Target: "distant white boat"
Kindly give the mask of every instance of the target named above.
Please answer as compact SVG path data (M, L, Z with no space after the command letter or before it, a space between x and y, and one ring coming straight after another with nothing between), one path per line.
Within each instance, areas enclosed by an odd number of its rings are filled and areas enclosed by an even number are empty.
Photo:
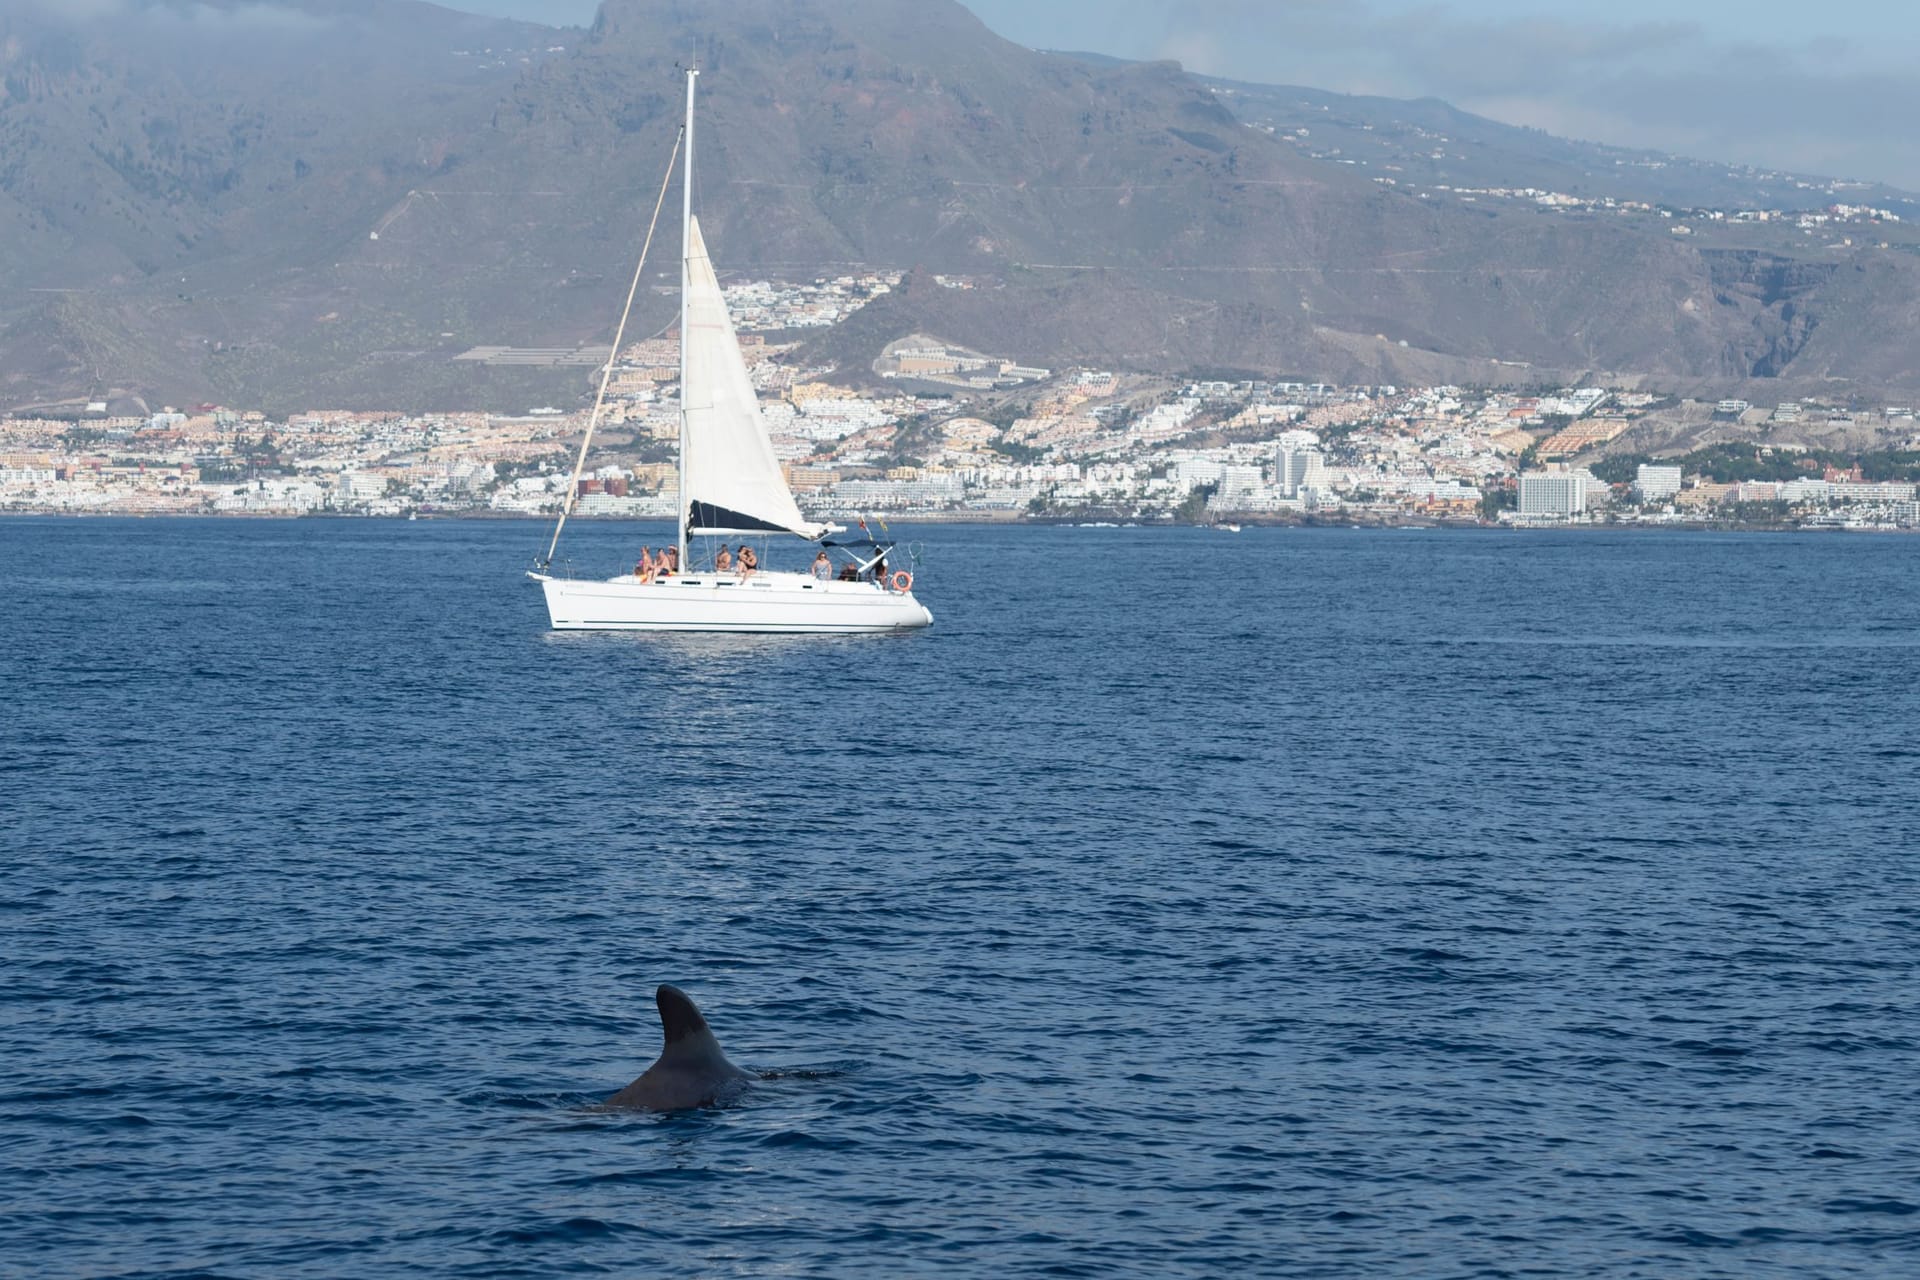
M548 556L528 575L541 584L554 629L822 633L903 631L929 626L933 615L913 596L910 571L885 572L892 545L870 538L830 541L837 527L807 520L799 511L775 457L712 263L691 207L695 70L688 70L684 134L681 342L681 413L677 563L685 571L584 580L555 575L549 568L575 494L612 365L610 358ZM693 572L692 537L791 535L831 550L827 572ZM624 313L613 347L617 354L627 319Z

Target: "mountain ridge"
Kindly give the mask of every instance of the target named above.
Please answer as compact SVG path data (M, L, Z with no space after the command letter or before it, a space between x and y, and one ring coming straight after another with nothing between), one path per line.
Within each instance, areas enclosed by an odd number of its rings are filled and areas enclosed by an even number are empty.
M452 361L467 346L603 341L681 114L677 63L701 61L697 203L717 260L734 271L793 271L854 262L909 271L908 283L815 344L812 354L862 369L888 340L916 330L1038 362L1297 370L1350 381L1501 381L1593 371L1676 386L1738 385L1766 372L1783 388L1832 380L1875 390L1916 384L1915 265L1891 250L1804 255L1737 243L1709 246L1618 223L1423 199L1253 127L1206 82L1164 62L1106 67L1005 42L951 0L744 0L716 16L676 0L607 0L592 28L571 33L371 0L303 32L297 45L234 33L248 65L226 67L149 40L143 69L109 31L76 27L80 51L24 29L22 0L0 0L0 227L20 234L0 255L0 382L6 403L119 386L164 398L291 406L456 407L526 393L527 382ZM353 24L389 12L407 17L372 51ZM637 326L670 322L671 299L646 292ZM934 287L934 271L979 279L974 291ZM656 261L670 264L678 232L664 228ZM301 16L313 5L253 4Z
M1280 123L1287 127L1334 125L1348 138L1356 127L1371 132L1394 128L1467 131L1476 141L1501 143L1499 178L1510 186L1549 186L1556 178L1574 185L1605 175L1607 195L1698 207L1732 203L1751 208L1805 208L1819 197L1845 190L1853 200L1894 205L1903 217L1920 217L1920 193L1882 182L1720 161L1654 149L1557 136L1533 127L1510 124L1469 111L1435 96L1405 99L1191 73L1197 80L1221 93L1238 117L1249 124ZM1048 50L1053 54L1107 67L1133 65L1132 60L1081 50ZM1527 172L1521 152L1538 150L1547 162L1549 170ZM1428 178L1466 177L1481 180L1494 176L1486 173L1449 174L1435 171ZM1390 157L1400 163L1424 158L1402 149ZM1666 180L1646 181L1654 173Z

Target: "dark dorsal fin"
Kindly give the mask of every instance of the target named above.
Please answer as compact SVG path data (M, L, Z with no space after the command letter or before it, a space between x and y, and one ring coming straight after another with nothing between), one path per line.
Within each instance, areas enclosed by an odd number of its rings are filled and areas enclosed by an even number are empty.
M663 1028L665 1044L670 1046L692 1035L708 1031L708 1025L695 1004L686 994L674 986L663 984L656 991L656 1000Z

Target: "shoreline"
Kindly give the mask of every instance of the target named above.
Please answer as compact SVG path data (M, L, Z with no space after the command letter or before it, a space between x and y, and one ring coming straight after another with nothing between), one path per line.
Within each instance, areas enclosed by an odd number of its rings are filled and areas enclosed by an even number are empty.
M1231 522L1245 529L1305 529L1473 531L1525 534L1544 532L1709 532L1920 535L1920 528L1839 526L1719 521L1616 521L1526 525L1476 520L1285 519L1248 515ZM454 521L550 524L555 516L486 510L423 513L418 515L378 515L328 511L293 513L271 512L161 512L0 509L0 518L246 521L338 521L439 522ZM1194 523L1162 518L1082 518L1060 515L1035 516L1022 513L915 513L885 516L887 524L918 525L975 525L1074 528L1208 529L1226 531L1219 522ZM598 525L640 525L672 523L669 517L584 516L575 514L568 522Z

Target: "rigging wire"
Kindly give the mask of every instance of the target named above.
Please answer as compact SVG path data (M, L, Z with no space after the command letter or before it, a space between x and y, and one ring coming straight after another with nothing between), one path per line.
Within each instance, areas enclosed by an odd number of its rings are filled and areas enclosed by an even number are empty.
M618 360L626 327L641 281L660 212L663 206L685 132L683 125L677 134L660 192L648 228L639 259L607 362L604 368L594 404L548 551L540 566L543 571L550 566L559 538L576 499L591 440L601 414L613 367Z

